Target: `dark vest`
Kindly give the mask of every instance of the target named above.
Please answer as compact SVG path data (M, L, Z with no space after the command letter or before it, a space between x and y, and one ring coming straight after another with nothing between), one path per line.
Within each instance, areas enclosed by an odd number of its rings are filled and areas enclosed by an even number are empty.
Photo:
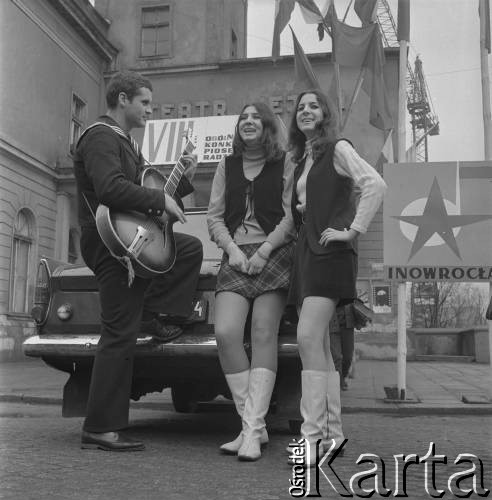
M282 201L284 164L285 154L280 159L266 162L259 174L251 182L244 176L243 163L242 157L228 156L225 161L225 223L232 237L246 216L246 201L247 191L253 199L254 215L260 226L267 235L272 231L284 216Z
M306 211L304 215L305 228L310 249L314 254L327 254L341 250L354 249L352 242L332 242L326 247L319 244L322 231L329 227L339 230L349 229L354 219L356 211L355 196L352 179L338 174L335 169L333 161L336 142L329 145L323 156L315 160L307 176L306 191ZM291 209L295 225L298 231L303 221L296 207L298 203L297 194L297 183L304 169L305 158L297 166L294 173L294 183Z

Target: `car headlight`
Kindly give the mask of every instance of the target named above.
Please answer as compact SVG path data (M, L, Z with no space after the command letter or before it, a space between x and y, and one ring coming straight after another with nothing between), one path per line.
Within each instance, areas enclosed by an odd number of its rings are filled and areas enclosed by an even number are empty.
M71 304L66 303L58 307L57 312L57 316L58 316L60 320L65 321L69 320L72 317L73 311Z

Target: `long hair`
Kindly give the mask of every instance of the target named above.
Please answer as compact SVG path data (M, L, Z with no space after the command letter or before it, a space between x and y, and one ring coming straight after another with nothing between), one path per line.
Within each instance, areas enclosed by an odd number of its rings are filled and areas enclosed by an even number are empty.
M239 125L242 120L241 115L248 106L254 106L260 116L261 122L263 126L263 132L259 142L263 148L265 155L267 161L279 159L282 156L283 152L279 137L279 128L277 118L269 106L262 102L252 102L244 105L242 109L239 117L236 123L232 147L233 147L233 156L241 156L246 148L246 145L239 132Z
M323 118L320 122L316 124L315 135L312 145L313 159L316 159L324 154L329 143L335 142L339 135L339 119L337 110L331 99L318 89L312 89L301 92L297 97L293 112L289 129L289 148L293 153L293 159L298 162L304 154L305 150L306 137L297 124L297 111L300 101L305 94L314 94L323 113Z

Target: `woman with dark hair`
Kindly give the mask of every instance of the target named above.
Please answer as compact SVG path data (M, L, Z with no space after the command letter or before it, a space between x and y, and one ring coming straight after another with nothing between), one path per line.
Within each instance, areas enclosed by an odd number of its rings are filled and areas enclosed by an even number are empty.
M219 447L226 454L237 454L240 460L253 461L261 457L260 446L268 442L264 418L268 410L277 370L277 338L279 325L286 301L293 250L294 229L290 210L293 166L281 148L277 118L265 103L256 102L243 107L236 125L232 155L223 158L217 167L212 186L207 222L211 238L224 252L217 279L215 309L215 331L220 361L238 413L242 418L242 431L236 439ZM251 338L252 354L250 363L243 344L244 328L251 307Z
M308 90L298 95L289 132L289 141L296 164L291 209L298 235L288 302L296 305L299 312L297 337L302 366L301 380L302 392L300 408L302 418L301 437L305 439L308 451L308 464L313 465L316 460L316 443L320 439L333 450L341 445L344 439L341 420L340 389L339 375L334 366L330 348L329 324L337 306L352 302L356 296L357 253L354 239L361 233L365 233L383 198L386 185L376 170L359 156L349 141L338 137L338 119L336 110L328 98L319 90ZM356 204L356 190L360 191L360 198Z

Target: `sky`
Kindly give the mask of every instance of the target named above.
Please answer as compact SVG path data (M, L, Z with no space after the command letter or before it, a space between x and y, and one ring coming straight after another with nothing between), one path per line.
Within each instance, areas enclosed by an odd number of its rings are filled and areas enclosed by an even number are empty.
M422 61L432 103L440 123L440 135L429 137L429 161L484 160L479 31L478 0L410 0L410 47L409 56L412 67L417 54ZM271 55L271 49L275 0L248 0L248 32L247 49L248 57L266 57ZM291 20L291 24L306 53L331 52L331 38L327 37L319 43L315 25L306 25L297 5ZM290 31L287 27L281 35L281 55L293 54L293 46ZM334 0L339 18L345 11L349 0ZM346 23L356 26L361 25L351 8ZM397 0L388 0L395 22L397 22ZM492 69L492 56L488 55L489 75ZM325 0L315 0L320 7ZM410 141L410 134L407 134L407 145Z

